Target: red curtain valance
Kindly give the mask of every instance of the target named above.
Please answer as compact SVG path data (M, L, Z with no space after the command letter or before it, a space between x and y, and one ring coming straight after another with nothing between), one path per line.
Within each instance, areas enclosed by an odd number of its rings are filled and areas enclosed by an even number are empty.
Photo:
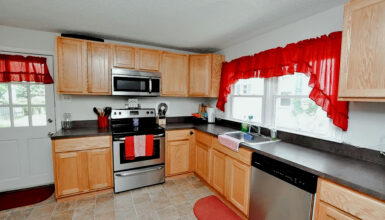
M27 57L19 55L10 55L0 54L0 82L20 82L24 81L29 82L35 82L39 83L50 84L54 82L49 72L48 67L46 62L46 58L42 57L38 57L28 56Z
M246 79L254 77L260 77L264 78L275 77L290 74L297 72L306 74L310 77L309 86L313 88L309 96L317 105L321 106L323 110L327 112L327 116L332 119L335 125L346 131L348 126L348 102L337 101L340 64L341 44L342 32L335 32L328 35L324 35L320 37L301 41L296 43L288 44L284 48L280 47L268 50L249 56L244 56L223 64L222 71L219 95L217 104L217 108L223 111L228 95L231 91L231 85L235 83L240 79Z

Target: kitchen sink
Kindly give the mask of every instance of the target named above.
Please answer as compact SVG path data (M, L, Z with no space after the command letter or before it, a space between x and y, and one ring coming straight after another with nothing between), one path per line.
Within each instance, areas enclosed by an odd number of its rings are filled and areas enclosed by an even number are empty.
M234 132L228 132L223 134L226 135L236 139L241 140L241 142L251 145L261 144L275 142L280 140L273 140L269 137L264 136L256 133L249 133L238 131ZM246 138L244 137L247 136Z

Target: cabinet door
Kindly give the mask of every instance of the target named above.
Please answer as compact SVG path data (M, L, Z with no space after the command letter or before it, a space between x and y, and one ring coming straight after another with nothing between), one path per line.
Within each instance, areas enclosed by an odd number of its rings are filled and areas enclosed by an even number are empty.
M385 64L383 60L385 53L385 0L372 0L370 1L352 1L345 5L343 34L341 56L341 65L339 91L339 98L347 100L378 101L385 101Z
M358 220L358 218L352 216L334 207L322 202L319 202L318 206L318 213L315 214L315 220Z
M112 181L112 163L111 148L107 148L103 149L99 149L91 150L87 151L88 157L88 176L90 189L93 190L104 188L112 187L113 186Z
M190 170L190 141L188 140L185 140L181 141L175 141L169 142L168 141L167 146L166 171L166 175L169 176L187 172Z
M195 160L196 168L196 173L201 177L207 182L209 182L209 164L210 154L209 147L206 146L200 143L197 143L196 146L196 162Z
M110 57L110 45L103 43L89 42L87 43L88 59L88 70L87 79L88 89L87 89L89 93L100 94L104 94L106 95L111 94L110 90L111 86L110 79L110 67L109 63Z
M162 55L161 69L162 77L162 96L187 96L188 88L188 55L172 53L164 52Z
M248 216L249 209L250 187L250 181L251 167L230 157L226 157L226 174L227 182L226 197L229 201L246 215Z
M135 68L135 48L127 46L115 45L112 46L113 50L113 66L116 67L123 68L127 68L131 69Z
M189 73L189 94L190 96L194 96L205 97L210 95L211 75L211 55L209 54L202 54L198 55L190 55L189 60L189 66L190 64Z
M83 152L68 152L66 153L56 153L55 156L56 193L56 197L79 193L81 192L88 191L88 186L87 165L86 167L87 155Z
M225 194L226 178L226 155L215 150L212 150L211 155L211 163L210 182L212 186L212 187L222 194Z
M86 78L87 74L87 45L85 41L74 39L58 37L56 41L57 65L57 92L60 94L81 94L87 92Z
M222 55L217 54L213 54L212 57L211 79L211 84L210 97L218 97L219 93L220 81L221 74L222 64L225 60L225 57Z
M137 69L153 71L159 71L160 69L161 51L157 50L146 49L140 48L136 48L136 53L135 57L136 61L136 67Z

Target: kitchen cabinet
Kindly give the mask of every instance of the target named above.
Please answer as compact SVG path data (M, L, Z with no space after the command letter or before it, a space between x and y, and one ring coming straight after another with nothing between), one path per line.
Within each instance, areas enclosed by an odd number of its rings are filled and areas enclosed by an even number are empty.
M209 171L210 153L210 148L207 146L199 142L197 142L196 145L196 165L195 172L202 178L207 182L209 182L209 177L210 169Z
M112 143L111 136L97 136L95 137L67 138L61 139L56 139L52 140L52 147L54 166L55 188L55 195L57 199L62 199L69 196L74 196L86 193L96 192L99 190L105 190L113 188L112 173L112 158L111 145Z
M214 150L212 150L211 155L211 175L210 182L213 188L223 195L225 194L226 180L226 155L218 151Z
M110 46L107 44L95 42L87 42L87 51L88 61L87 70L88 68L87 75L87 92L92 94L105 95L111 94L111 88L110 59Z
M187 96L188 90L188 55L184 54L181 54L166 52L162 54L161 66L162 82L162 96Z
M153 71L159 72L160 70L161 53L163 53L159 50L156 50L140 48L135 48L135 65L136 69L144 70Z
M243 163L237 160L230 157L226 157L226 180L227 184L226 193L226 197L231 203L245 214L248 215L249 211L250 191L251 170L251 166Z
M86 41L76 39L57 37L56 40L56 69L57 75L56 79L57 83L57 93L62 94L82 94L87 93L87 45Z
M382 59L385 55L385 0L372 0L368 1L356 0L352 0L345 4L344 15L344 22L341 53L341 62L339 84L339 92L338 96L339 100L354 101L370 101L375 102L380 101L385 102L385 64Z
M218 97L221 71L221 67L224 60L224 56L217 54L194 54L189 56L189 96L204 97Z
M124 68L130 69L134 69L135 67L135 49L134 47L119 45L112 45L113 55L113 67Z
M190 128L185 130L167 131L166 134L166 155L165 168L166 176L171 176L191 172L194 170L194 157L195 153L194 137L194 132Z
M335 219L340 220L351 219L385 219L385 204L384 202L364 194L356 191L322 178L318 178L315 213L314 220Z
M60 94L78 94L101 95L107 95L111 94L110 87L111 87L110 78L110 46L107 44L76 39L60 37L56 37L57 59L57 92Z

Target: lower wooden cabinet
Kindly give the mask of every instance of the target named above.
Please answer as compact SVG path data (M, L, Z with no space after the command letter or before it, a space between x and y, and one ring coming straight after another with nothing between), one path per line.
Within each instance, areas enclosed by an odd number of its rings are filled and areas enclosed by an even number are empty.
M209 167L210 155L210 151L209 147L199 142L197 142L196 145L196 161L195 172L202 178L207 182L209 182L210 166Z
M332 219L339 220L362 219L385 219L385 204L384 202L369 196L343 186L322 178L318 179L315 214L314 220L327 220Z
M212 150L211 155L211 174L210 183L215 190L224 195L225 194L226 186L226 155L218 151L214 150Z
M55 192L56 198L66 197L99 190L109 189L113 187L112 172L112 158L111 145L112 143L111 136L100 136L96 137L74 138L58 139L52 141L53 147L53 155L55 183Z
M194 142L194 133L192 129L183 130L169 131L166 132L166 157L165 168L166 176L171 176L194 171L194 157L195 153Z

